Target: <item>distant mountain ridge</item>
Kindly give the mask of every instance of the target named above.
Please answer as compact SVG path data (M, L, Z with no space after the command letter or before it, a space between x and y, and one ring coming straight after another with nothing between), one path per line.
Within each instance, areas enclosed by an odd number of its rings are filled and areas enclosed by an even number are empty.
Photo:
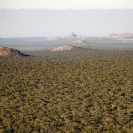
M92 36L94 37L88 36L78 35L72 32L70 33L66 36L65 37L66 39L77 38L87 38L96 39L100 38L105 39L111 39L124 40L133 40L133 33L125 33L119 34L113 33L109 35L105 36L99 36L101 37Z
M103 36L99 38L108 38L112 39L125 40L133 40L133 33L129 33L117 34L114 33L107 36Z
M133 40L133 33L125 33L119 34L113 33L109 35L101 36L97 37L99 36L90 36L78 35L73 32L72 32L67 35L63 37L56 36L54 37L47 37L49 36L45 37L47 36L43 37L28 37L12 38L0 38L0 40L1 42L7 39L8 39L8 41L12 42L12 40L18 41L20 42L24 40L22 39L26 39L27 42L36 42L41 40L42 41L57 41L61 39L109 39L124 40Z

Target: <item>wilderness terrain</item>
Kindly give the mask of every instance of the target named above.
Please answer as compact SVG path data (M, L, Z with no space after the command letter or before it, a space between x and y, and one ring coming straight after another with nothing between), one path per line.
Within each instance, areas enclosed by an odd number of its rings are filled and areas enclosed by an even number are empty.
M101 132L105 133L114 132L118 133L122 132L126 133L133 132L133 66L133 50L111 50L93 49L78 48L68 51L27 51L25 52L31 56L17 58L11 57L0 57L0 90L1 94L0 101L0 132L4 133L11 132L13 133L18 132L22 133L23 132L37 133L44 132L50 133L54 132L63 133L72 133Z

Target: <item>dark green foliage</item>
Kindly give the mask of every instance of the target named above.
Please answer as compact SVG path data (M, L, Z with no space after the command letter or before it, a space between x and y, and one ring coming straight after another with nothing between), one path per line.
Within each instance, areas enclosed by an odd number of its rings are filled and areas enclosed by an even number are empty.
M0 58L0 108L1 113L0 116L0 132L7 133L22 133L26 132L33 133L84 133L90 132L91 133L95 132L100 133L100 132L107 133L126 133L133 132L133 51L119 51L97 50L90 50L80 49L75 51L57 52L39 52L30 57L7 58L3 57Z

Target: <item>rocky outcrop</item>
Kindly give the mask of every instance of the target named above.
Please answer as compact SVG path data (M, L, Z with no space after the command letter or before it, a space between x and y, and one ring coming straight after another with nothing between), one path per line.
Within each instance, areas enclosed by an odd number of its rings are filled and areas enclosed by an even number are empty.
M77 40L75 41L74 42L74 43L83 44L88 43L86 41L82 40Z
M74 38L78 36L74 33L72 32L65 37L66 38Z
M24 56L28 56L24 54L17 50L10 48L0 46L0 56L13 57Z
M64 51L73 50L74 47L73 46L65 45L63 46L61 46L53 49L50 51Z
M130 33L116 34L114 33L107 36L103 36L99 38L103 38L112 39L125 40L132 40L133 38L133 33L130 34Z

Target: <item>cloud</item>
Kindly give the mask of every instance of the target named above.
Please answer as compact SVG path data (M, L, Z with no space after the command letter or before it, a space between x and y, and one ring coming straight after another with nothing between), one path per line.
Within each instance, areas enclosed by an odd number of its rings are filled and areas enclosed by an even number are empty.
M5 8L17 10L23 9L30 10L28 9L39 10L94 10L101 9L105 10L112 9L133 9L133 0L112 0L114 1L110 0L25 0L21 1L15 0L0 0L0 8Z

